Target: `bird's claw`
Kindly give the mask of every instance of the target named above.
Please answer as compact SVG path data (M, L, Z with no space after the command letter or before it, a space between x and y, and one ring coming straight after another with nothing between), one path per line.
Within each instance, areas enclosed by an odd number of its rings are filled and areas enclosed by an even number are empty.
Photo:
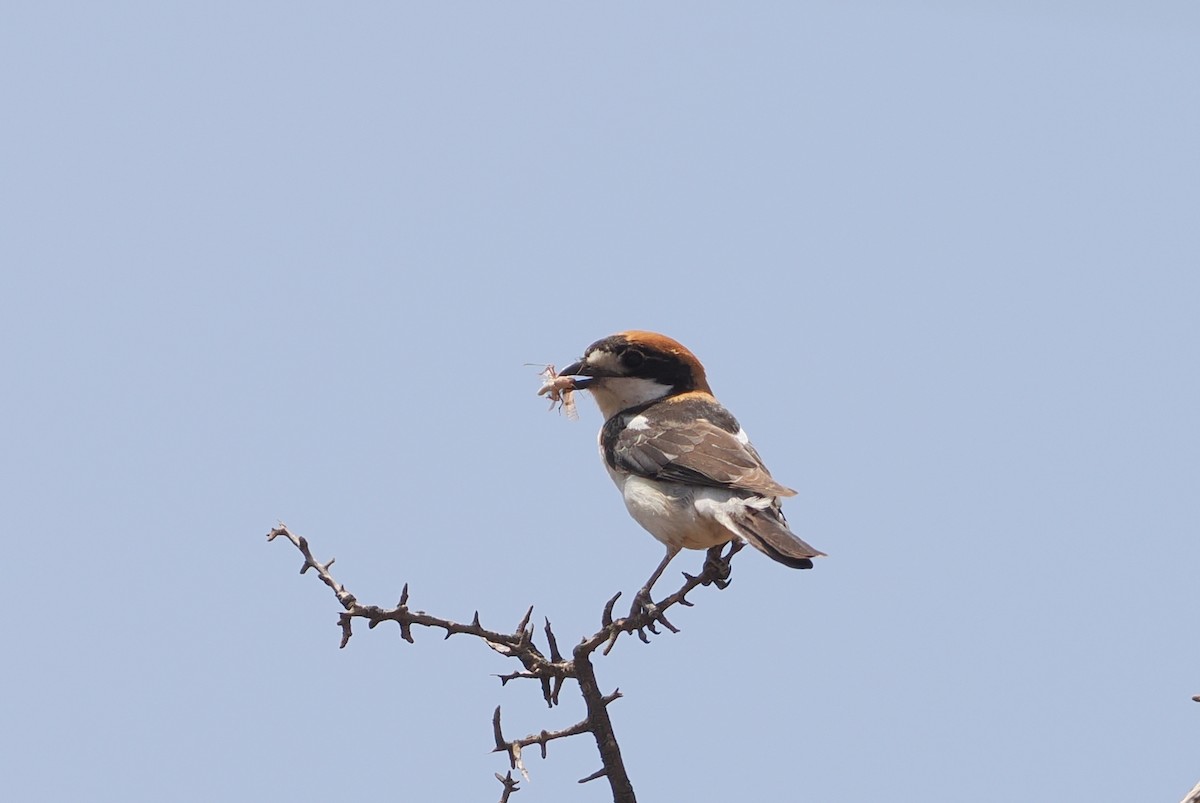
M656 625L660 624L673 633L680 631L665 617L665 613L653 602L648 589L641 589L635 597L630 613L630 619L643 619L647 623L642 627L637 628L639 638L645 643L649 643L649 638L646 634L646 630L655 635L660 635Z
M710 576L710 579L704 581L704 585L714 584L719 590L723 590L731 584L731 558L741 547L741 542L735 542L727 555L722 554L723 545L713 547L708 550L706 559L704 564L703 573Z
M649 616L652 620L659 610L652 599L649 589L643 588L635 594L629 614L630 618L636 618L642 616Z

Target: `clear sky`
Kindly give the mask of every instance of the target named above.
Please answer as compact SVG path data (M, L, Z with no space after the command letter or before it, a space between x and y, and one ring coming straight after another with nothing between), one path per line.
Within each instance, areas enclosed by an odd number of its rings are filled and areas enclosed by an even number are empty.
M489 754L494 705L514 736L579 720L578 698L547 711L534 685L501 687L492 675L514 669L478 642L418 631L415 648L384 626L337 650L336 603L287 545L263 539L279 519L307 537L360 599L392 606L408 581L414 608L510 630L530 603L568 645L596 628L604 599L639 586L661 549L628 518L594 451L599 413L585 398L578 423L547 412L531 362L567 363L595 339L629 327L663 331L690 345L780 481L800 491L784 508L799 535L830 554L811 572L793 572L748 550L735 561L733 586L672 617L683 630L646 646L627 640L596 666L602 684L627 695L610 709L640 800L1176 801L1200 779L1200 665L1196 571L1200 561L1200 12L1195 2L1049 2L604 3L5 3L0 11L0 337L3 347L0 489L5 645L0 670L0 771L7 799L26 801L495 801L504 757ZM515 803L607 800L606 785L573 783L599 767L593 744L581 738L554 744ZM688 552L673 569L696 571L702 556Z

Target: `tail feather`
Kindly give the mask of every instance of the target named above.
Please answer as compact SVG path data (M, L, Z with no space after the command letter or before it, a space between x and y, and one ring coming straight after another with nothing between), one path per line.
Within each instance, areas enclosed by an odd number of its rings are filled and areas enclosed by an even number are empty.
M774 560L792 568L803 569L811 569L813 565L812 558L826 555L793 534L775 510L760 510L748 509L734 521L747 542Z

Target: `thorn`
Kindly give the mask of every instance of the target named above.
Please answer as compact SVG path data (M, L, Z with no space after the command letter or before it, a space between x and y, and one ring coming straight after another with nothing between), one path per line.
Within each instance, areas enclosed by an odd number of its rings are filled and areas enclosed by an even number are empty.
M407 603L409 595L409 587L406 582L403 587L398 607L405 607Z
M547 616L545 619L545 634L550 650L552 662L561 662L563 657L559 650L556 639L553 633L550 621Z
M473 617L472 626L479 628L480 626L480 621L479 614L478 610L476 610Z
M532 615L534 607L531 605L521 620L516 629L515 632L523 642L525 639L525 633Z
M501 723L501 709L499 705L495 708L493 716L493 727L496 746L495 752L506 749L506 743L502 736Z
M602 617L602 623L603 627L608 627L613 624L612 613L615 604L621 595L621 592L616 592L618 593L606 603Z
M581 784L589 782L605 776L607 775L607 769L603 768L586 777L579 780L578 783Z
M505 803L509 798L511 794L520 790L518 782L512 778L512 774L510 770L505 776L501 776L499 773L495 773L495 777L504 785L504 792L500 803Z
M512 792L520 791L518 783L512 776L511 771L509 771L503 780L505 787L505 793L508 794Z

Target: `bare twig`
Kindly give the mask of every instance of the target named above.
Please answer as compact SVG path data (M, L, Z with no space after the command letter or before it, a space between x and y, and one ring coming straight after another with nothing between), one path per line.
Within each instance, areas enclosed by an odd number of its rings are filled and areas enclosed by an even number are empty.
M622 695L619 690L607 695L600 690L591 657L602 644L606 656L622 633L635 633L648 643L647 631L658 635L658 623L675 633L679 630L665 618L665 612L676 605L691 607L686 595L698 586L714 584L723 589L728 583L729 561L742 545L735 541L723 556L719 550L712 551L699 576L684 575L685 581L679 589L662 600L616 620L612 614L619 593L604 605L600 629L576 645L569 660L562 655L548 617L543 624L549 658L533 643L534 630L530 625L534 609L531 605L511 634L483 628L476 610L469 625L409 609L409 586L405 584L396 608L362 605L329 572L334 560L322 563L314 559L306 538L293 534L282 524L267 535L269 541L282 536L292 542L305 558L301 573L312 569L334 593L343 610L339 617L342 649L349 643L354 619L366 619L370 629L387 620L397 622L403 640L413 644L412 626L443 629L446 638L459 634L477 637L499 654L519 660L524 669L497 676L503 685L514 679L537 679L541 684L543 697L549 706L557 705L562 686L567 678L578 681L588 716L569 727L554 731L544 730L521 739L507 740L502 734L499 706L493 714L495 752L506 752L511 766L506 776L495 775L504 787L500 803L505 803L520 788L511 771L516 770L529 780L521 750L536 743L544 760L548 742L585 733L592 733L602 760L602 768L579 782L608 778L615 803L636 803L634 792L623 763L607 707Z
M322 564L315 560L308 545L307 539L302 536L296 535L287 530L286 526L281 524L278 528L273 529L267 536L268 543L281 535L288 538L304 556L305 562L300 571L301 575L305 573L311 568L316 570L321 580L334 591L335 595L344 608L349 609L356 604L356 599L340 584L335 581L328 571L328 567L333 565L336 560L331 558L327 563Z
M722 567L715 563L707 562L699 575L695 576L683 573L685 581L681 588L654 605L651 609L616 620L612 619L612 611L620 593L606 603L601 618L602 628L584 641L581 646L586 645L589 654L602 644L606 644L603 654L609 653L622 633L638 632L643 641L649 641L644 632L648 629L655 634L654 623L659 621L675 633L679 631L662 616L667 610L676 604L691 608L692 604L685 596L697 586L713 584L722 579L722 573L727 577L728 562L744 545L740 542L732 542L728 552L722 559L726 565Z
M507 803L511 795L520 790L517 781L513 779L511 770L503 777L499 773L495 773L496 779L502 783L504 788L499 803Z
M613 793L614 803L637 803L631 782L626 772L610 718L607 711L607 705L620 696L619 689L609 696L601 694L590 657L594 647L588 648L586 640L575 648L576 677L586 704L592 733L602 760L603 768L602 774L608 778ZM601 774L594 774L580 782L598 778Z
M547 757L547 743L556 739L564 738L588 732L593 728L588 718L567 728L555 731L542 730L539 734L527 736L521 739L506 740L503 735L501 725L501 708L497 705L493 717L493 725L495 744L494 752L506 752L509 756L511 768L519 770L528 782L529 777L522 760L522 749L533 744L539 745L542 760Z
M503 682L517 677L543 679L544 696L548 704L554 705L557 700L549 681L573 676L573 668L569 661L547 659L532 641L532 629L528 627L533 609L531 605L513 633L502 633L482 627L477 610L471 623L463 624L419 611L411 611L408 606L409 587L405 584L397 607L388 609L372 605L363 605L328 572L333 559L323 564L314 559L306 538L290 532L284 524L268 533L268 541L282 536L291 541L306 559L300 573L314 568L323 582L332 589L345 610L339 617L342 636L340 646L345 648L352 634L352 623L355 618L366 619L370 629L385 621L397 621L404 641L414 643L411 630L413 625L444 629L446 638L460 633L478 637L499 654L518 659L525 668L525 672L500 677Z

